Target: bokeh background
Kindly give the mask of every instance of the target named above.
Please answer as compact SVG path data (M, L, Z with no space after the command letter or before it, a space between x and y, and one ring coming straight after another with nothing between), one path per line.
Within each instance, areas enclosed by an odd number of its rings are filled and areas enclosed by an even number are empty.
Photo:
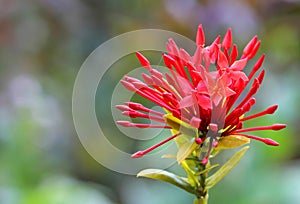
M134 0L130 1L108 0L0 0L0 204L78 204L137 204L192 203L193 197L171 185L145 179L137 179L133 176L124 175L108 170L92 159L80 143L73 125L71 106L73 84L81 65L91 52L102 43L115 36L133 30L147 28L158 28L173 31L194 39L198 23L202 23L209 43L219 34L224 34L228 26L233 29L234 39L241 49L256 33L262 41L261 53L267 53L267 57L264 65L267 71L267 77L257 97L256 111L278 102L280 107L275 116L254 120L255 124L287 123L288 127L283 131L273 133L267 132L260 136L270 137L280 142L280 147L268 147L261 143L253 141L247 155L232 172L211 191L209 203L256 204L300 204L300 198L300 122L300 57L300 0L294 0L227 0ZM101 124L108 128L116 145L131 153L138 149L135 142L123 136L110 119L110 111L99 103L96 108L99 116L108 116L107 123ZM136 60L133 56L125 63L118 63L119 72L114 70L106 75L107 83L116 83L124 72L123 67L130 71L131 62L136 65ZM97 94L97 100L101 101L110 97L110 89ZM142 144L147 147L147 142Z

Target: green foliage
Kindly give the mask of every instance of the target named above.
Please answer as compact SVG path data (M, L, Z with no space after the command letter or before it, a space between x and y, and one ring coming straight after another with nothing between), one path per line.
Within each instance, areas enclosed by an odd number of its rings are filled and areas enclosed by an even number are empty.
M178 176L174 174L163 170L157 169L145 169L147 170L143 170L137 174L137 177L144 177L162 181L172 184L190 193L195 194L196 192L194 188L188 183L186 179Z

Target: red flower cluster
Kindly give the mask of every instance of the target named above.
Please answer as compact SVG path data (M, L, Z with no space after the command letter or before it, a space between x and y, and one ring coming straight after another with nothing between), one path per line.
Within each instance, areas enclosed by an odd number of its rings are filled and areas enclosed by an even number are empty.
M219 35L212 44L205 47L205 36L201 25L199 25L196 40L197 48L193 56L189 55L184 49L178 48L174 41L170 39L167 44L167 48L168 54L164 53L163 57L165 64L169 69L170 73L163 74L151 66L149 61L144 56L138 52L136 54L142 66L148 70L149 74L142 73L144 82L126 75L121 82L128 90L136 93L162 107L167 113L158 112L149 109L140 104L126 101L125 105L118 105L117 108L121 110L123 114L133 118L139 117L159 122L162 125L142 124L133 123L126 121L118 121L117 124L127 127L148 128L168 128L176 130L176 134L146 150L137 152L131 156L135 158L142 156L163 144L182 134L189 134L194 137L197 144L202 145L205 140L209 140L210 147L207 156L203 159L203 163L206 162L212 148L217 146L220 139L227 136L234 136L245 137L261 141L269 145L278 146L278 143L268 138L263 138L246 134L248 132L262 130L279 130L287 126L283 124L274 124L270 126L264 126L247 128L243 128L243 122L275 112L278 106L274 105L261 112L245 117L244 116L256 102L254 95L258 90L264 78L265 71L263 70L254 78L256 74L262 66L265 56L263 55L258 59L248 77L243 71L248 61L255 56L260 46L257 36L253 37L243 50L242 56L238 59L238 50L236 45L232 43L232 33L230 28L226 33L222 42ZM240 97L245 88L254 77L251 87L245 96Z

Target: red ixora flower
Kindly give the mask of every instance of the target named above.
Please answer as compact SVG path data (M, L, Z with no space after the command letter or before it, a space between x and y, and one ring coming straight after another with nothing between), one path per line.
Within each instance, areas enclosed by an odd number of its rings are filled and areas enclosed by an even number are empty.
M245 137L263 142L268 145L279 146L277 142L268 138L263 138L247 134L249 132L263 130L279 130L285 128L286 124L275 124L268 126L261 126L257 127L243 128L243 123L249 120L269 114L273 114L279 106L274 105L258 113L248 116L244 116L252 107L256 101L253 96L258 90L264 78L265 71L261 69L265 56L264 54L258 59L250 73L246 75L243 70L249 60L255 56L260 46L260 42L256 36L252 38L243 50L242 56L238 59L238 50L236 45L232 43L232 32L230 28L227 31L222 42L219 35L211 45L205 47L205 38L202 25L199 25L196 40L196 44L197 48L193 56L189 55L184 49L178 48L174 41L170 38L166 45L168 53L163 53L163 57L165 64L169 69L170 73L163 74L159 71L151 66L150 63L141 53L137 52L136 54L142 66L148 70L149 74L143 73L142 75L144 82L132 77L125 76L121 83L130 91L134 92L160 106L165 110L165 113L151 110L138 103L130 102L126 102L125 105L118 105L117 108L121 110L123 114L133 118L146 118L161 123L161 125L145 124L134 123L127 121L117 121L117 124L127 127L148 128L167 128L175 130L175 134L159 143L143 151L139 151L131 156L135 158L141 157L151 151L165 143L183 134L188 134L194 137L197 144L201 146L205 141L209 142L209 151L201 162L206 163L209 155L212 148L217 146L220 139L227 136L232 136ZM241 98L241 94L250 81L253 81L248 92Z

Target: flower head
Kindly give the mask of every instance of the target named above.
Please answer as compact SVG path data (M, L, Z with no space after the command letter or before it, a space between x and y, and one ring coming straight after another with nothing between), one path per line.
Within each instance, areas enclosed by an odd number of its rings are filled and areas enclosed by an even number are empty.
M230 138L241 139L249 138L263 142L268 145L278 146L277 142L268 138L262 138L257 136L249 135L248 132L264 130L280 130L287 126L283 124L275 124L268 126L264 126L245 128L243 126L244 122L269 114L273 114L277 110L277 105L272 106L258 113L247 115L256 101L254 96L260 87L264 77L265 71L261 69L265 56L264 54L258 59L251 71L247 76L243 71L247 64L256 54L260 46L260 42L256 36L246 45L240 58L238 58L238 50L236 45L232 43L232 32L229 28L222 42L219 35L211 45L205 46L205 38L202 25L199 25L196 40L197 49L193 55L188 54L184 49L178 48L175 42L171 38L167 43L167 49L168 53L163 53L164 62L170 73L163 74L158 70L153 68L150 63L141 53L137 52L136 54L142 66L148 70L148 74L144 73L142 75L144 82L135 78L125 76L121 83L130 91L134 92L160 106L165 110L165 113L154 111L140 104L132 102L127 102L123 105L116 106L123 114L132 118L144 118L161 123L160 125L132 123L127 121L117 121L118 124L126 127L149 128L161 128L172 129L173 135L169 138L143 151L140 151L132 155L133 158L141 157L156 148L173 139L185 134L194 137L195 143L201 147L207 143L207 150L202 162L206 163L210 154L211 150ZM249 90L245 96L240 95L250 83L251 85Z

